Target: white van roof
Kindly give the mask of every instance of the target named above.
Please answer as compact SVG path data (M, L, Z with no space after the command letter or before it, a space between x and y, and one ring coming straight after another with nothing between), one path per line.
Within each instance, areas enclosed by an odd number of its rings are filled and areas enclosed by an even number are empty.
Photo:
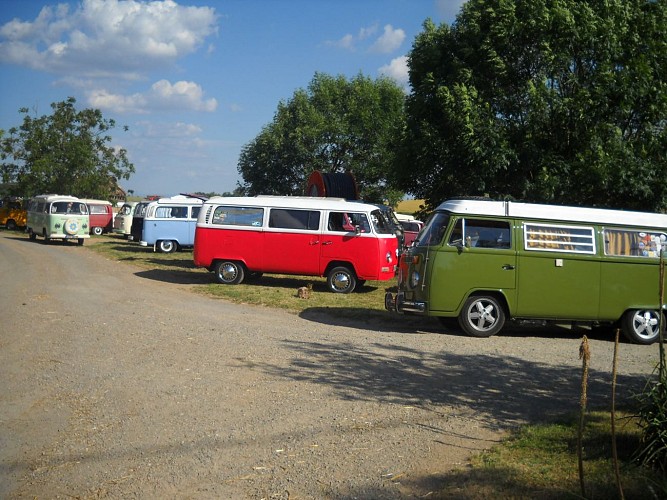
M108 205L112 205L111 201L106 200L90 199L82 199L79 201L81 201L87 204L93 204Z
M205 202L206 205L238 205L262 207L283 208L292 208L345 211L356 212L371 211L380 209L377 205L370 204L357 201L348 201L342 198L298 196L285 196L259 195L254 197L223 197L219 196L213 197Z
M60 201L83 201L76 197L68 195L50 194L44 194L33 197L34 200L38 200L47 202Z
M608 224L617 225L656 227L667 228L667 214L593 208L539 204L505 201L479 200L448 200L440 204L436 209L459 214L476 215L504 216L528 219Z

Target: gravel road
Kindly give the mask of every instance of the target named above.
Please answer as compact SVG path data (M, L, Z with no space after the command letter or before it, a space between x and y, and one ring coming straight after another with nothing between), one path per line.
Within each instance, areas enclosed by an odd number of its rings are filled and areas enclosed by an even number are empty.
M464 466L469 455L493 445L511 429L528 422L540 421L578 408L581 367L578 354L582 332L565 329L515 328L487 340L443 332L435 321L393 317L385 321L348 320L340 315L309 309L299 315L259 307L236 305L194 294L187 285L166 282L127 264L108 260L81 246L31 242L20 233L0 232L0 498L188 498L289 499L416 498L436 493L446 471ZM658 347L621 344L618 397L622 400L641 388L657 360ZM609 405L613 342L600 337L591 339L590 405Z

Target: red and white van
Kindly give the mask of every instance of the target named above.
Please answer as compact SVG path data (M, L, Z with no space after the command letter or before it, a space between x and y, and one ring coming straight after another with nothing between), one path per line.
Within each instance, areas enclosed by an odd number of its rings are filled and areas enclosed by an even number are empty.
M88 206L90 221L90 233L98 236L111 231L113 228L113 220L114 216L112 203L106 200L88 199L82 199Z
M338 293L348 293L368 280L388 280L394 278L398 252L398 242L392 226L380 209L374 205L334 198L258 196L254 197L215 197L206 201L201 209L196 228L194 247L194 264L214 272L218 282L224 284L238 284L249 274L268 273L320 276L326 276L329 290Z

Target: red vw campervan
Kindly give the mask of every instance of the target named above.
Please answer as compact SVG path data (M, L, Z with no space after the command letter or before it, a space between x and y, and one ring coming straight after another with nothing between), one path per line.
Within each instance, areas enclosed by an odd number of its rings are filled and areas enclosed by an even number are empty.
M113 209L113 205L107 200L85 199L83 200L88 206L90 221L90 233L98 236L111 231L113 228L113 220L114 216Z
M398 242L391 225L381 210L374 205L331 198L258 196L254 197L214 197L204 203L197 222L194 247L194 264L215 273L217 281L224 284L238 284L250 273L274 273L300 275L326 276L329 290L338 293L348 293L367 280L388 280L395 276Z

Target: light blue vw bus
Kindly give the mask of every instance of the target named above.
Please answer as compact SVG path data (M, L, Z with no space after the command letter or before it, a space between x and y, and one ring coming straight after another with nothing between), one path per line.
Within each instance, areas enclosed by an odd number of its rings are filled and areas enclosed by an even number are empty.
M204 200L199 198L181 195L168 198L163 198L149 203L146 207L143 223L142 237L139 243L143 246L153 246L154 251L170 253L182 248L193 246L197 219Z

